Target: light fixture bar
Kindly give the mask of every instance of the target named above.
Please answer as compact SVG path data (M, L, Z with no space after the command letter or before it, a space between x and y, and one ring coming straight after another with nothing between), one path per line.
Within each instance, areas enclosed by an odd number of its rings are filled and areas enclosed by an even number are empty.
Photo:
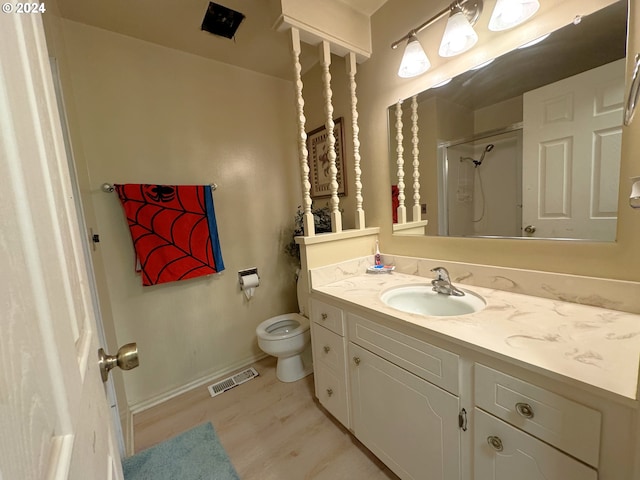
M419 26L414 29L410 31L404 36L398 40L391 44L391 48L395 49L404 41L409 39L413 36L419 33L449 13L451 7L447 7Z
M471 25L475 24L482 9L482 0L456 0L448 6L426 21L414 29L410 30L407 34L398 40L391 44L391 48L395 49L403 42L410 39L413 36L421 32L451 12L455 7L462 9L467 16ZM471 8L467 9L463 8L464 5L471 2L472 3Z

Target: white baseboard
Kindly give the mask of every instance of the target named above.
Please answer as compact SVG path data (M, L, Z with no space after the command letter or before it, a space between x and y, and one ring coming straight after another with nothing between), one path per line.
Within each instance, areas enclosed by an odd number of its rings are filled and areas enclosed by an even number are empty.
M144 401L129 405L131 417L148 409L158 405L193 389L213 382L221 377L226 376L230 373L243 368L268 356L269 355L263 353L259 355L254 355L234 363L200 378ZM131 420L131 444L133 447L133 420Z
M127 409L127 412L120 412L121 422L123 426L123 435L124 439L125 453L127 457L133 455L135 452L134 438L133 421L133 414L130 409Z

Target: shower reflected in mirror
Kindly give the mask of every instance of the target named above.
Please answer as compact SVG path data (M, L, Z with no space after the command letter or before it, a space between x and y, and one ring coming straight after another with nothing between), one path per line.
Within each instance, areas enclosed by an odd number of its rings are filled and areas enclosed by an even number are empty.
M520 236L522 217L521 195L522 191L521 173L522 169L522 129L515 129L485 137L469 139L451 144L443 144L439 146L439 193L441 197L437 203L443 207L439 217L443 220L439 224L439 235L464 236Z

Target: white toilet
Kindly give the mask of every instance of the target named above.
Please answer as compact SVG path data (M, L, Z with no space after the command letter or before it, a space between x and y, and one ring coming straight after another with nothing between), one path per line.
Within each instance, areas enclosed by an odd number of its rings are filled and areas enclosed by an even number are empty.
M293 382L303 378L313 372L311 357L310 340L310 328L309 319L297 313L290 313L267 319L257 326L256 331L260 348L266 353L278 358L276 373L278 379L283 382Z

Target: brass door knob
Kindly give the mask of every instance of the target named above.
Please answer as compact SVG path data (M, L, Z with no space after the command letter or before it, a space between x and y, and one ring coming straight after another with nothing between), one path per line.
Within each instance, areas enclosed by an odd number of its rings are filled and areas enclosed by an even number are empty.
M139 357L136 343L131 343L121 346L116 355L107 355L102 347L98 350L99 364L102 381L105 382L108 380L109 371L117 366L123 370L130 370L139 366Z

